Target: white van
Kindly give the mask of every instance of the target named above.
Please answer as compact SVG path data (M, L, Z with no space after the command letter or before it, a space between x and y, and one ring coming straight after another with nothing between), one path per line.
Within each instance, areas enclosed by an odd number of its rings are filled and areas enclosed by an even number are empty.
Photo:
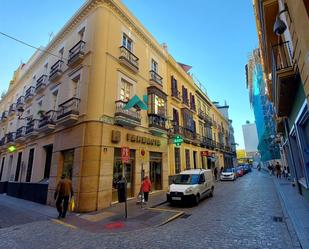
M173 203L179 201L192 203L198 205L200 199L206 196L212 197L214 193L214 182L212 172L211 170L199 169L194 169L190 170L186 170L178 174L173 177L173 183L169 187L167 194L167 202Z

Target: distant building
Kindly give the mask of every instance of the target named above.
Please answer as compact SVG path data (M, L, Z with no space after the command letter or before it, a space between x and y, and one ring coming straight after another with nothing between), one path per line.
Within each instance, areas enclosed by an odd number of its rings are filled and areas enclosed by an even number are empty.
M258 139L256 125L255 123L249 123L248 120L246 124L242 126L243 133L245 146L246 155L249 157L254 157L258 152Z
M228 166L232 165L236 166L237 162L236 149L236 145L234 135L234 129L232 125L232 121L233 120L229 119L229 112L228 114L229 107L225 101L225 104L223 106L219 105L219 102L213 102L213 103L217 108L219 111L225 118L229 123L229 128L228 135L227 140L228 138L227 144L231 145L231 153L225 153L224 156L225 165L229 165Z
M265 82L263 78L263 71L261 63L260 51L259 49L255 49L249 58L248 62L246 66L246 71L247 87L249 91L249 100L254 112L256 126L258 137L258 150L261 156L261 160L264 162L280 159L280 152L278 144L275 141L276 130L274 118L274 111L273 104L269 101L268 97L268 92L266 88Z

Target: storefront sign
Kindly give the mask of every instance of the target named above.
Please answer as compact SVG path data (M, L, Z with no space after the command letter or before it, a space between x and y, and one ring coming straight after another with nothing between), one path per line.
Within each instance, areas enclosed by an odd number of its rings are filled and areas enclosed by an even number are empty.
M134 135L132 134L127 134L127 141L132 142L143 144L145 144L159 146L161 145L161 141L157 139L153 139L141 136Z
M130 159L130 148L128 147L122 147L121 150L121 157L122 163L129 163Z
M207 157L210 156L209 152L207 151L201 151L201 156Z
M183 137L178 135L173 138L173 143L177 146L181 146L181 145L183 141Z

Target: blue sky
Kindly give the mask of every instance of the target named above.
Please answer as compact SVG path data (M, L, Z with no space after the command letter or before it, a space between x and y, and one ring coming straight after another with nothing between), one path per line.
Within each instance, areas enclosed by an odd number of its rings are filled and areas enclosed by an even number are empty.
M248 0L223 1L220 5L218 1L204 0L194 0L190 1L184 0L123 0L124 3L160 43L167 43L169 51L177 61L193 66L191 71L205 87L212 101L219 101L223 104L226 100L230 108L230 117L233 121L235 132L235 139L239 144L239 148L243 148L244 144L241 125L247 120L254 121L254 116L249 104L248 92L246 88L244 67L247 61L248 54L258 45L252 2ZM55 35L65 23L83 3L83 0L48 0L44 1L30 0L25 1L15 0L1 0L0 7L0 31L21 39L35 46L46 45L52 31ZM21 61L26 62L34 52L34 50L4 37L0 36L0 49L1 53L0 68L0 92L6 89L14 71Z

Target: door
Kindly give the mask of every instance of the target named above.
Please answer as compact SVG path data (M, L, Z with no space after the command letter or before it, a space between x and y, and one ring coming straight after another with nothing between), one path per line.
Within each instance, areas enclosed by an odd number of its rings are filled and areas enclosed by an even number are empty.
M20 172L21 162L22 156L22 152L19 152L18 155L17 165L16 168L15 177L14 181L18 181L19 179Z
M198 168L197 167L197 160L196 162L197 159L197 155L196 157L197 152L195 151L193 151L193 157L194 169Z
M162 153L154 152L150 152L150 160L149 165L150 169L149 170L150 180L152 184L152 190L162 190Z
M53 145L47 145L49 146L44 146L45 151L46 155L45 161L44 178L44 179L48 179L50 175L50 171L52 158L53 149Z
M125 177L127 181L127 198L130 198L134 196L134 181L133 177L135 161L135 150L130 150L130 159L128 163L122 163L121 156L121 149L119 148L115 148L114 157L113 177L112 190L112 202L117 202L118 200L117 185L118 180L123 177Z

